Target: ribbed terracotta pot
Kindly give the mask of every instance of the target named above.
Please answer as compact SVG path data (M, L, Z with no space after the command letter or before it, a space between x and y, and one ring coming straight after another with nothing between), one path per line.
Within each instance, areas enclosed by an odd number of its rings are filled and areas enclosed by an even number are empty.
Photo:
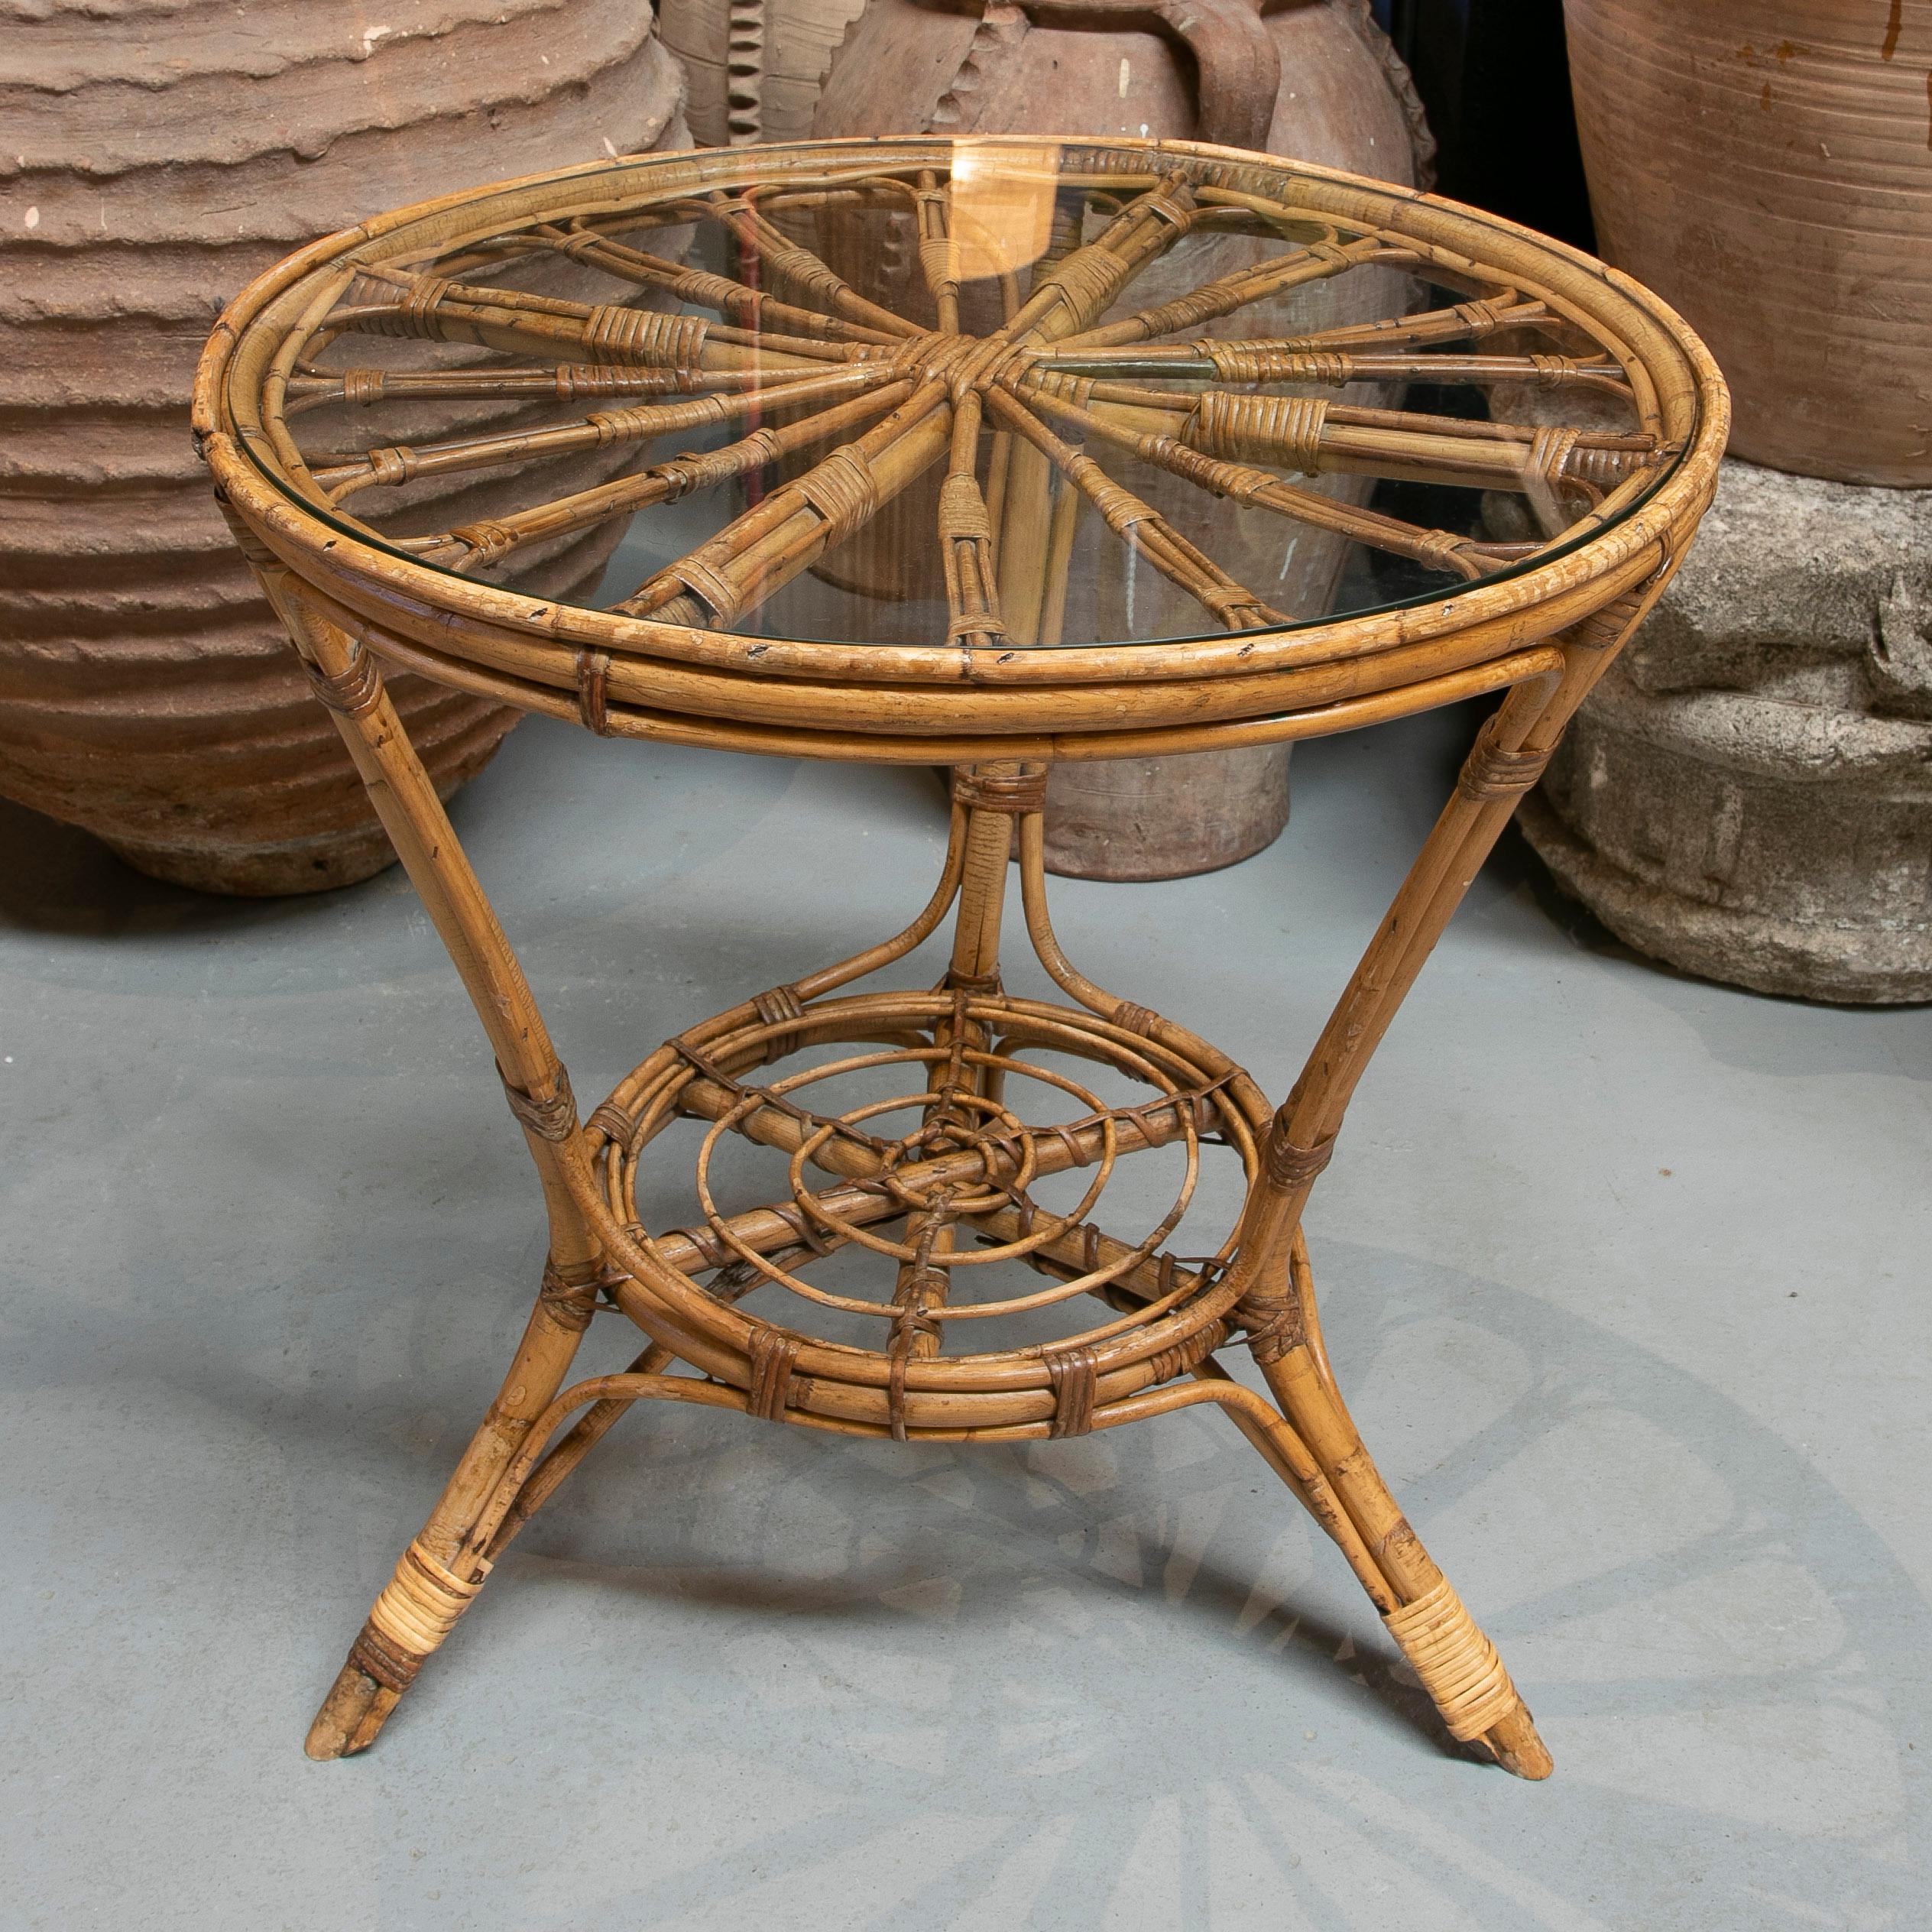
M658 15L660 37L684 66L687 83L686 118L694 141L708 147L807 139L825 70L851 21L864 9L867 0L660 0Z
M1734 413L1731 453L1771 467L1840 481L1923 488L1932 481L1932 0L1564 0L1573 88L1600 252L1678 306L1714 352L1730 384Z
M393 857L326 713L308 695L287 644L238 562L189 442L186 400L199 345L227 296L300 242L378 211L465 185L679 140L679 76L638 0L407 0L379 14L287 0L136 0L109 11L87 0L0 0L7 54L0 101L0 793L92 830L142 870L211 890L256 894L319 889L368 876ZM481 768L513 720L482 701L400 676L391 689L445 794ZM593 586L613 536L597 533L546 560L553 595ZM459 500L487 504L488 485Z
M1203 0L1163 32L1143 10L989 2L963 8L933 0L869 0L832 59L812 130L825 137L907 131L1146 135L1230 141L1410 185L1425 173L1434 147L1406 73L1362 0L1297 0L1259 17L1246 0ZM1211 870L1250 855L1278 837L1289 815L1288 745L1057 767L1050 776L1045 823L1048 865L1056 872L1108 879L1162 878ZM1136 472L1133 486L1178 529L1244 582L1266 582L1280 608L1315 615L1326 611L1346 556L1345 539L1214 502L1185 482ZM1083 517L1070 567L1065 635L1153 637L1195 634L1212 622L1186 593L1146 567L1123 569L1111 532ZM879 521L874 554L861 541L839 553L842 582L887 602L935 595L937 477L907 492ZM1217 334L1302 332L1401 311L1383 270L1308 286L1264 320L1230 319ZM1184 265L1156 264L1135 282L1134 303L1155 303L1253 258L1256 244L1230 237L1191 254ZM909 250L837 259L842 273L890 302L917 274ZM1332 475L1308 481L1324 493L1359 502L1373 486L1366 478Z

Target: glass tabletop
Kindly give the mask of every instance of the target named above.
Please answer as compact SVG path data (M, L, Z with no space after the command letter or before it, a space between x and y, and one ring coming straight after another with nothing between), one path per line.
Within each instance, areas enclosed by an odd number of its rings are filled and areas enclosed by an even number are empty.
M1431 601L1541 564L1637 508L1667 476L1687 442L1616 336L1521 272L1525 235L1508 230L1509 268L1406 232L1397 191L1351 198L1344 177L1141 144L932 141L733 151L728 180L696 180L681 156L646 157L556 177L549 194L488 190L348 242L282 301L289 325L242 445L275 485L344 534L433 570L567 604L746 637L1003 650L1188 640L1309 624L1357 608ZM1354 546L1385 566L1346 571Z

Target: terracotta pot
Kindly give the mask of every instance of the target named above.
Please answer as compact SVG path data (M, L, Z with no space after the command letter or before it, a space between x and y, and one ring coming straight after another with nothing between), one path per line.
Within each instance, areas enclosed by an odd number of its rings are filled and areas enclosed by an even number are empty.
M1677 306L1715 352L1732 388L1733 454L1771 467L1841 481L1907 487L1932 485L1932 173L1927 74L1932 61L1932 0L1565 0L1570 58L1581 142L1601 253Z
M708 147L806 139L824 72L851 22L864 8L867 0L659 0L659 31L665 46L682 62L687 79L686 118L694 141Z
M1284 830L1289 815L1289 763L1291 744L1134 759L1074 763L1056 767L1050 774L1044 842L1048 869L1065 875L1120 880L1153 880L1193 875L1219 869L1267 848Z
M327 716L308 695L286 642L239 565L188 441L187 394L201 342L225 297L300 242L374 212L468 183L678 140L679 76L634 0L442 0L374 15L289 0L257 0L245 13L211 0L103 11L85 0L0 0L11 75L0 86L0 793L92 829L143 870L212 890L254 893L316 889L368 876L393 857ZM391 686L441 789L452 791L488 760L512 714L413 677ZM601 533L547 559L553 595L592 588L613 536ZM487 504L488 485L460 500Z
M904 131L1153 135L1253 146L1410 185L1425 172L1434 149L1408 76L1362 0L1321 0L1274 8L1260 18L1242 1L1120 12L1042 0L964 11L931 0L870 0L834 57L812 128L822 137ZM1289 747L1164 760L1134 760L1055 769L1049 781L1046 842L1051 869L1085 877L1149 878L1211 870L1263 848L1287 820ZM1243 582L1265 582L1279 608L1316 615L1327 608L1346 556L1345 540L1212 501L1185 482L1135 470L1132 487ZM1193 600L1150 569L1123 570L1112 534L1085 517L1071 559L1065 635L1117 637L1195 635L1212 623ZM890 505L873 544L848 544L831 568L844 587L896 605L916 625L938 593L933 546L937 477ZM1401 310L1383 271L1312 286L1260 319L1235 317L1217 326L1222 336L1309 331ZM1157 303L1256 258L1257 244L1226 237L1150 270L1134 284L1135 305ZM828 235L841 272L887 301L917 274L909 251L838 250ZM1373 488L1366 478L1327 475L1309 486L1357 502Z

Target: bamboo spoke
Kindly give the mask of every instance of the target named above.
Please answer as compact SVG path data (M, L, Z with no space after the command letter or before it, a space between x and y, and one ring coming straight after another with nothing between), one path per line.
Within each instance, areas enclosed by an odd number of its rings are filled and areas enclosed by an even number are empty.
M734 322L759 329L832 341L890 346L902 339L884 330L789 303L728 276L661 259L575 225L571 231L539 230L537 234L556 250L640 287L661 289L686 302L711 309Z
M1269 608L1177 533L1147 504L1107 475L1092 459L1078 452L1040 422L1010 391L997 387L987 392L987 404L1007 427L1050 460L1092 504L1115 534L1208 609L1226 630L1234 631L1287 624L1293 621Z
M1629 403L1632 397L1618 364L1606 360L1554 356L1462 355L1421 352L1270 348L1267 374L1253 381L1338 387L1359 382L1421 382L1483 387L1507 385L1545 390L1587 387ZM1077 342L1042 348L1033 358L1038 366L1070 375L1100 378L1156 378L1205 384L1223 379L1204 344L1191 343L1095 350ZM1251 342L1237 345L1253 349L1260 345Z
M793 381L817 379L815 371L804 368L768 374L754 369L684 371L608 365L556 364L545 367L415 370L357 366L337 372L314 370L296 376L288 384L290 415L336 403L368 407L382 402L477 400L577 400L595 398L666 397L745 391L768 384L773 391Z
M942 486L938 533L950 617L948 637L966 649L993 647L1005 640L1007 632L1000 618L990 517L977 478L974 466L982 412L978 392L969 391L955 407L948 472Z
M514 354L548 357L576 352L588 360L691 371L713 369L795 369L812 367L817 358L724 340L708 341L712 325L703 319L615 305L592 305L420 276L397 288L372 273L365 278L367 297L330 316L331 327L353 332L471 344Z
M419 478L563 457L597 448L647 444L666 435L725 425L768 412L810 407L851 397L887 383L890 371L861 367L763 387L751 393L709 396L686 401L594 413L572 423L485 436L372 448L352 457L313 461L312 472L337 503L367 488L398 486Z
M904 398L888 418L726 526L716 536L655 575L631 596L611 608L620 613L704 627L728 624L746 615L833 546L844 540L939 457L949 445L951 423L945 385L932 381L914 391L910 382L897 382L859 402L873 407L886 397Z
M1202 284L1183 296L1116 323L1090 329L1072 339L1062 339L1068 348L1110 346L1156 339L1219 319L1243 308L1391 254L1408 259L1407 251L1392 250L1373 237L1343 245L1331 238L1309 244L1295 253L1241 270Z
M918 254L922 273L934 303L939 332L954 336L960 332L959 287L950 214L951 203L950 184L942 189L933 173L922 173L914 197L918 233Z
M1413 314L1401 319L1341 326L1292 338L1254 338L1225 342L1209 339L1182 344L1090 349L1076 343L1038 351L1036 361L1084 374L1198 373L1229 381L1256 383L1334 380L1334 366L1309 359L1335 352L1376 354L1460 340L1477 340L1511 328L1549 326L1554 319L1541 302L1499 299Z
M1471 581L1513 557L1515 550L1418 527L1311 491L1296 489L1263 471L1204 455L1174 436L1131 429L1042 389L1035 389L1028 395L1040 408L1217 495L1254 504L1314 527L1324 528Z
M1338 404L1319 398L1251 395L1214 388L1180 396L1095 383L1091 396L1094 414L1123 429L1176 437L1206 455L1287 468L1305 475L1336 472L1530 494L1570 491L1590 502L1655 459L1656 445L1648 435L1578 431ZM1056 382L1051 378L1024 391L1063 401Z
M763 267L808 298L815 297L831 312L902 339L918 335L917 326L862 297L815 253L783 232L759 211L748 191L737 203L719 206L718 216L741 244L756 256Z
M900 381L789 425L763 428L713 452L679 456L627 477L536 507L458 529L426 543L420 553L426 559L469 571L496 562L516 549L747 475L900 402L910 391L911 384Z
M1412 314L1405 317L1336 326L1276 344L1237 343L1207 345L1223 357L1255 347L1305 350L1412 348L1451 342L1476 341L1512 329L1555 326L1555 318L1541 300L1515 299L1507 291L1490 298Z
M1192 190L1183 177L1172 176L1135 199L1110 221L1098 235L1045 267L1019 311L1000 333L1009 341L1045 343L1064 339L1090 326L1104 312L1136 276L1186 233L1195 212Z

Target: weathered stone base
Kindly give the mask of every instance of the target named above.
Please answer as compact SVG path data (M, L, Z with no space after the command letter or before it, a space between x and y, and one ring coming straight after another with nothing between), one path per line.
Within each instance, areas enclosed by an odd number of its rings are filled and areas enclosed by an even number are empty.
M1687 971L1766 992L1860 1004L1932 1000L1932 494L1840 485L1727 461L1713 508L1680 575L1578 716L1539 793L1525 800L1519 822L1557 880L1629 944Z
M1574 837L1541 796L1532 794L1519 809L1517 822L1558 883L1629 946L1692 974L1759 991L1834 1003L1885 1004L1932 1000L1932 932L1924 919L1897 929L1832 925L1817 926L1708 903L1622 870Z

